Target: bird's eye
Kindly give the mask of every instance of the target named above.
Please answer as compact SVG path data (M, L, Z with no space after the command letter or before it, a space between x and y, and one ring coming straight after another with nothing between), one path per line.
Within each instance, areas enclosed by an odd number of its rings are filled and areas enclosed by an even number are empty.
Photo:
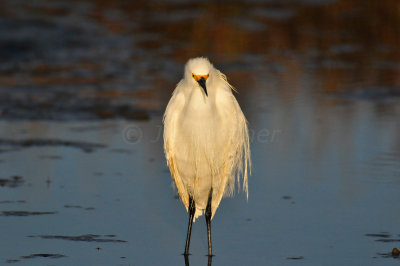
M193 79L195 76L193 73L192 75Z

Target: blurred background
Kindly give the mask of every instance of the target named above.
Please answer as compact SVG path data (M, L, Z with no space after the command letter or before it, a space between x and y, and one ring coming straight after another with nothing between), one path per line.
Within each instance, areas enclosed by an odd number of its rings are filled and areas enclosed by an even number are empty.
M339 0L167 1L37 0L1 0L0 5L0 223L0 264L33 265L184 265L183 252L186 231L187 215L173 187L162 149L162 116L175 85L182 78L184 63L191 57L205 56L225 74L238 91L236 96L249 122L253 163L248 203L243 192L222 201L213 221L214 265L393 265L392 249L400 246L400 213L400 55L400 3L396 0ZM207 265L206 223L200 219L195 223L192 236L190 265Z

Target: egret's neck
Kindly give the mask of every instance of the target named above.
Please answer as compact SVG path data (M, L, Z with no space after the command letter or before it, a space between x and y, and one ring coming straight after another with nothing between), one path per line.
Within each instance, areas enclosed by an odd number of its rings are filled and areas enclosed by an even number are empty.
M208 109L210 108L212 104L212 100L210 96L211 95L205 95L204 91L199 87L195 87L193 88L192 88L188 91L187 100L186 104L191 108L195 110L198 109Z

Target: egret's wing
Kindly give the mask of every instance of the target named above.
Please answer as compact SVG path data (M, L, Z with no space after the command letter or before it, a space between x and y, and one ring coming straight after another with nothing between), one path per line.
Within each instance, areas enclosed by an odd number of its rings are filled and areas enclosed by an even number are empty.
M188 191L184 185L176 164L177 147L176 130L178 128L177 123L180 114L185 102L185 97L178 87L182 86L182 82L180 82L174 92L168 104L163 118L164 124L164 150L168 166L172 176L175 182L180 197L187 210L189 204Z
M251 164L250 154L249 139L247 124L245 117L237 101L231 91L235 89L228 83L225 75L219 72L221 79L226 86L220 93L222 94L218 101L219 110L221 110L225 126L229 131L224 133L229 136L225 144L224 150L221 155L224 157L224 164L219 174L220 183L218 187L218 191L213 192L212 213L213 216L224 194L228 196L233 194L235 189L235 178L240 189L240 179L243 179L242 187L248 196L248 184L247 179Z

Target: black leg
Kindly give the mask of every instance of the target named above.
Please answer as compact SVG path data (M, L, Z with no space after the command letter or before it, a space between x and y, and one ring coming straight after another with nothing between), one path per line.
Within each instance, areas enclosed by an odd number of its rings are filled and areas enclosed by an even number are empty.
M184 254L185 256L189 255L189 249L191 233L192 225L195 212L195 203L192 197L190 195L189 198L189 204L188 208L189 216L188 227L186 241L185 250Z
M190 266L189 259L189 255L185 254L184 253L185 266Z
M207 225L208 244L208 256L210 257L212 256L212 252L211 233L211 220L212 212L211 208L212 196L212 190L211 188L209 195L206 209L205 213L205 217Z
M208 266L212 266L212 256L208 256Z

